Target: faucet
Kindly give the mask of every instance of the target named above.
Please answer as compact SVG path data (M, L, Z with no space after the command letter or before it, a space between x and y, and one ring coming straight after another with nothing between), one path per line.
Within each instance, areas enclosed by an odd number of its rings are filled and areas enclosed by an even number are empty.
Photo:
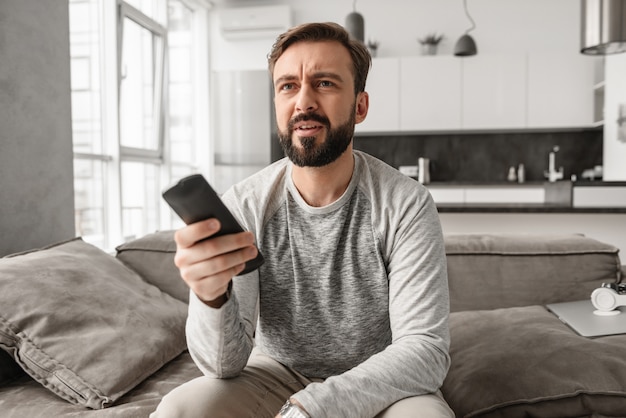
M544 171L544 177L548 178L549 182L554 182L557 180L563 179L563 167L561 166L557 172L556 167L555 161L556 157L556 154L559 150L559 146L554 146L552 151L549 154L549 162L548 171Z

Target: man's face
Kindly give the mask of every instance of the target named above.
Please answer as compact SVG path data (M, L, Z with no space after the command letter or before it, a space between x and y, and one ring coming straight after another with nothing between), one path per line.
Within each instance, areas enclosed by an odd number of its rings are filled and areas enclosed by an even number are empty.
M288 157L295 165L317 167L327 165L343 154L351 143L354 131L354 125L364 119L367 112L367 93L360 93L355 99L351 57L349 53L340 43L332 41L322 42L299 42L292 45L282 54L275 64L273 76L275 92L275 104L280 143Z

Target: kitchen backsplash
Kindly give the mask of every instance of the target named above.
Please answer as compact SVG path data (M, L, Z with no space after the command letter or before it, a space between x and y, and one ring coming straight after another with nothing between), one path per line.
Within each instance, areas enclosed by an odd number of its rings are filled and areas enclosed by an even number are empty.
M560 147L556 155L556 169L562 166L564 171L564 179L570 179L573 173L581 180L581 173L585 170L602 164L603 152L603 132L601 128L581 131L557 132L480 133L411 135L355 136L353 147L371 154L397 168L404 165L416 165L419 157L429 158L431 162L430 172L431 182L505 182L511 165L517 168L519 164L524 164L526 181L545 181L544 171L548 169L548 155L555 145Z

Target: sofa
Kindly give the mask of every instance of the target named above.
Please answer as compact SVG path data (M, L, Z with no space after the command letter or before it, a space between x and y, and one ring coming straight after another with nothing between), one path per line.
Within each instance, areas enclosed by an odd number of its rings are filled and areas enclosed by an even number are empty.
M173 262L175 248L172 231L159 231L121 245L111 255L77 238L32 251L0 258L0 417L147 417L164 395L177 386L201 374L186 351L184 329L188 292ZM626 417L626 334L585 339L575 333L544 307L548 303L588 299L592 290L607 282L621 282L624 272L616 247L579 235L445 235L450 292L451 367L441 390L458 417Z

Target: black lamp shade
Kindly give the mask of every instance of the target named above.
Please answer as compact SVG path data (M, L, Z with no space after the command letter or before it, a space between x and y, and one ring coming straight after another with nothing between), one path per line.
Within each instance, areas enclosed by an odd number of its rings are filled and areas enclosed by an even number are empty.
M468 34L463 34L465 35L461 36L455 45L454 52L454 56L471 56L477 54L477 47L475 42L473 38Z
M581 53L589 55L602 55L626 52L626 0L582 0L581 5Z
M346 29L352 38L364 42L364 19L362 15L357 12L350 12L346 17Z

